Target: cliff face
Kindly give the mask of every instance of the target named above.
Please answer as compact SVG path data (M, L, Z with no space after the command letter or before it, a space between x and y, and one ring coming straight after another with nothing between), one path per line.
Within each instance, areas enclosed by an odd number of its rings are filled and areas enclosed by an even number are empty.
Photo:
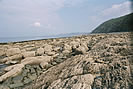
M1 49L1 63L5 64L9 64L12 66L9 66L2 70L2 72L0 78L1 82L0 85L0 89L6 89L10 88L19 89L120 89L132 89L133 87L132 75L133 73L133 61L132 59L133 55L132 48L133 44L131 42L131 33L118 33L116 34L101 34L91 35L77 36L69 38L50 39L46 40L35 41L18 43L12 43L5 45L0 45ZM22 56L12 58L14 57L11 57L17 54L21 55ZM13 49L15 52L10 53ZM16 71L11 71L13 70L18 70Z
M108 21L105 22L99 26L94 30L93 29L92 33L105 33L120 32L133 32L133 13L126 15L118 18L112 19Z

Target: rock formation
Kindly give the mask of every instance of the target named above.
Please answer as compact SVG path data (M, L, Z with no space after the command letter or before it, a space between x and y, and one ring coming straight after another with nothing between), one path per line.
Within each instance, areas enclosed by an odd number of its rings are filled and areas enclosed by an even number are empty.
M133 55L132 48L133 44L131 41L131 33L118 33L116 34L102 34L84 35L72 37L42 40L35 41L21 42L2 44L0 46L0 61L2 66L7 65L4 67L0 67L0 89L133 89L133 76L132 78L133 71L133 61L132 59Z

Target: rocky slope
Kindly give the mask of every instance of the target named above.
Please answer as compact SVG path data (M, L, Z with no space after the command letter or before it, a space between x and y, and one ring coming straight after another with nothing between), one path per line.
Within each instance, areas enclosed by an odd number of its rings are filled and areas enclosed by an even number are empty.
M120 32L133 32L133 13L123 16L120 16L122 17L112 19L105 22L99 26L94 30L93 29L92 33L105 33Z
M132 49L133 43L131 42L132 38L132 33L118 33L116 34L100 34L86 35L78 36L67 38L63 38L43 40L35 41L22 42L3 44L0 45L0 63L1 61L0 68L0 89L133 89L132 73L133 75L133 59L132 61L133 54Z

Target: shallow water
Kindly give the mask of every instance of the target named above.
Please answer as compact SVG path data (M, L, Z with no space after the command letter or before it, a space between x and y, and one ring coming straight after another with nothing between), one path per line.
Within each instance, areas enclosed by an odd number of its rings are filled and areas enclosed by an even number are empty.
M0 69L7 67L9 65L4 64L0 64Z
M4 64L0 64L0 72L2 72L4 68L8 66L9 65Z

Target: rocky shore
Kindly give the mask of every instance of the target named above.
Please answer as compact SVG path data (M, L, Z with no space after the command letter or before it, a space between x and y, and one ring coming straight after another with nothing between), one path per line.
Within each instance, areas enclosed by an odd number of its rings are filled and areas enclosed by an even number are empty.
M51 39L34 41L20 42L10 43L4 44L0 44L0 89L133 89L133 54L132 47L133 49L133 44L131 41L132 33L128 33L97 34L85 35L63 38Z

